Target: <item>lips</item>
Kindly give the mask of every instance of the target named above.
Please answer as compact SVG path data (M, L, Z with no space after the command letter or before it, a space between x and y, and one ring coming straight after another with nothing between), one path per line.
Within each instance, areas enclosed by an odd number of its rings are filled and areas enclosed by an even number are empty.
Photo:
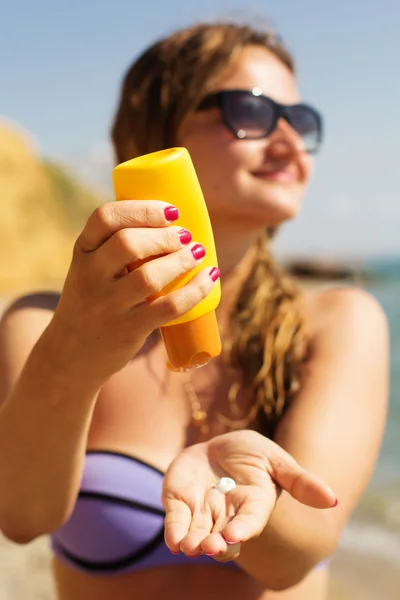
M298 181L298 175L291 170L287 169L278 169L260 170L251 172L253 176L272 181L276 181L286 183L294 183Z

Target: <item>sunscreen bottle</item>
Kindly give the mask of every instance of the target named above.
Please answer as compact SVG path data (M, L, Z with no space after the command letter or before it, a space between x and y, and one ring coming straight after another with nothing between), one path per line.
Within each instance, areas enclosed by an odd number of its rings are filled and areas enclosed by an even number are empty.
M119 164L113 170L113 181L116 200L161 200L177 207L180 214L179 219L173 223L191 231L193 240L202 244L207 251L202 263L164 288L156 297L163 295L186 284L198 271L208 266L217 267L217 259L212 229L205 201L190 155L185 148L178 147L147 154ZM161 327L161 333L168 358L167 367L174 371L187 371L206 364L221 352L221 342L215 312L221 297L220 281L218 280L209 295L187 313ZM133 270L145 261L130 266Z

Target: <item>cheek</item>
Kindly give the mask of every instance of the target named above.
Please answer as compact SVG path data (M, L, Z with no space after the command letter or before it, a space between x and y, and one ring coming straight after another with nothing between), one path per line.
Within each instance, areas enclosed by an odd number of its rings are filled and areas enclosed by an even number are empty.
M202 139L202 136L192 136L183 141L191 157L204 192L215 194L224 190L236 179L236 175L243 163L243 159L235 149L231 139L224 135L220 135L211 140L207 135L207 139Z
M314 159L311 155L307 154L306 154L302 160L302 163L304 175L304 183L306 186L313 175L314 171Z

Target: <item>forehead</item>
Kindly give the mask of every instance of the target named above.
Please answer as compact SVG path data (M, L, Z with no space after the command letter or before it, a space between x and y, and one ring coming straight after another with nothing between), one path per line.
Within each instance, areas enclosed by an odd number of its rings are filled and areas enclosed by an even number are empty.
M289 104L299 101L299 94L294 75L284 63L270 51L265 48L257 46L248 46L240 51L237 57L219 76L212 84L210 91L229 89L250 89L257 87L261 89L263 94L268 96L279 102Z

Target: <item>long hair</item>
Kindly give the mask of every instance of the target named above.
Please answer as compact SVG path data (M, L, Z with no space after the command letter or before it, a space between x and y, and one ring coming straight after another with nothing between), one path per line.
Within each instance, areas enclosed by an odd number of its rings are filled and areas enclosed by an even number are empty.
M200 24L179 31L157 42L147 49L129 69L123 81L120 100L112 128L112 138L117 162L122 162L143 154L174 146L185 119L195 110L211 83L237 56L244 47L251 45L262 46L274 54L294 73L293 59L280 40L273 32L259 30L252 27L230 23ZM300 370L306 356L306 334L300 294L291 278L273 261L269 247L269 235L267 231L257 242L252 267L240 293L231 317L231 335L225 347L224 354L228 367L241 373L243 385L253 393L254 401L248 416L252 419L261 414L265 433L271 436L292 395L299 388Z

